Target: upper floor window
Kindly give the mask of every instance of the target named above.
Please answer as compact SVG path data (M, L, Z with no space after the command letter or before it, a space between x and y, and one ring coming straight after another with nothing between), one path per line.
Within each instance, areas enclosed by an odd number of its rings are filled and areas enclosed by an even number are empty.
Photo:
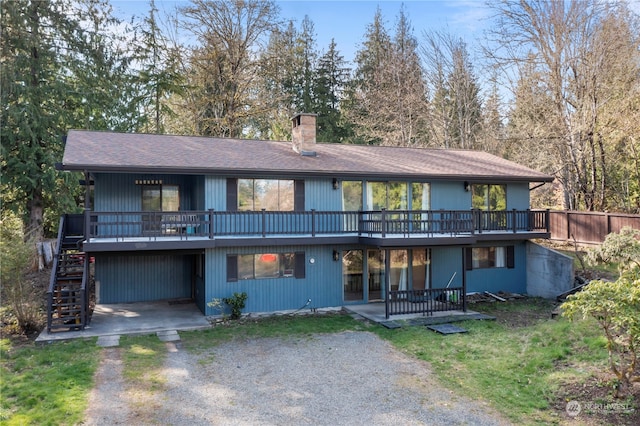
M238 210L245 211L258 211L262 209L269 211L294 211L294 180L262 179L238 179Z
M431 206L430 203L430 184L421 182L380 182L368 181L366 184L366 210L405 210L409 209L416 210L429 210ZM358 211L363 209L363 185L362 181L342 181L343 211ZM412 192L409 196L409 188ZM410 204L408 201L410 197Z
M506 185L490 184L474 184L472 187L472 208L487 211L493 211L506 210L507 203L506 202Z
M156 185L142 184L142 211L178 211L180 206L179 187L176 185Z
M414 182L412 185L412 201L411 210L431 210L430 187L430 183L423 183Z
M362 211L362 181L343 181L342 183L343 211Z
M407 182L367 182L367 209L374 210L388 209L389 210L407 210Z

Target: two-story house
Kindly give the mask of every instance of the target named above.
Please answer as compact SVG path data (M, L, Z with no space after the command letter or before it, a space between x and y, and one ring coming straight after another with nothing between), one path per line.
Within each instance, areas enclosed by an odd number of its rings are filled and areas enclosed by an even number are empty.
M61 222L60 247L78 247L95 261L95 294L97 302L103 304L180 299L193 300L205 316L215 314L208 302L240 292L248 293L245 312L263 312L386 302L387 315L406 312L429 312L440 309L464 309L465 293L484 291L527 292L526 240L549 237L548 212L530 210L529 191L553 177L489 154L474 151L316 143L314 114L300 114L292 119L292 142L85 131L71 130L67 136L62 169L83 172L86 191L85 212L79 222L69 215ZM82 318L71 323L84 326L86 290L72 290L61 265L67 265L74 258L62 248L50 290L50 329L70 323L66 310Z

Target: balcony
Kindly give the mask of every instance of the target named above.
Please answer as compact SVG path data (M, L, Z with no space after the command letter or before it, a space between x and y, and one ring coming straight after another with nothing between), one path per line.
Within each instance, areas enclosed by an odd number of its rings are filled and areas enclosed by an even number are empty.
M332 211L277 212L273 211L208 211L149 212L101 212L87 211L84 216L85 228L88 232L84 244L85 251L152 250L203 248L226 246L295 244L375 244L379 246L392 246L400 244L406 246L460 244L469 244L483 240L548 238L549 213L545 210L480 211L472 210Z

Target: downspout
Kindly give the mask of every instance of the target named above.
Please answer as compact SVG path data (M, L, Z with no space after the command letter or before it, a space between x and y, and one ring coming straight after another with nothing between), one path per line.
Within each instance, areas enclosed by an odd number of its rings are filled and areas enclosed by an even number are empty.
M463 312L467 313L467 300L466 296L467 290L466 280L467 272L467 266L466 268L467 262L466 255L467 251L465 247L462 247L462 306Z
M389 297L391 285L390 282L390 260L389 249L385 249L384 254L385 252L385 280L384 278L385 286L385 315L386 319L389 319L389 307L390 299Z
M84 214L84 241L88 243L90 234L90 207L91 209L90 202L90 173L86 170L84 171L85 187Z

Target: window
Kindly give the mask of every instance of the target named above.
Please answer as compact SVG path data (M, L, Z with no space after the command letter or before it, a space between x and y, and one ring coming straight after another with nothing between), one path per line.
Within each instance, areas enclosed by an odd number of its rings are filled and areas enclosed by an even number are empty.
M179 197L179 187L176 185L142 185L142 211L178 211L180 206Z
M342 181L343 211L362 211L362 181Z
M162 231L162 222L165 216L155 212L172 212L179 211L180 205L179 187L176 185L164 185L161 183L150 184L142 183L141 192L141 203L142 211L148 212L142 215L142 232L146 234L155 234Z
M430 210L431 206L430 201L430 183L412 183L412 204L411 206L412 210Z
M412 289L415 290L431 289L431 249L427 248L428 249L414 249L412 252Z
M481 247L467 248L466 257L466 269L469 270L476 269L499 268L514 268L514 246L497 246L493 247Z
M294 180L258 179L238 179L238 197L237 202L238 210L243 211L258 211L262 209L269 211L294 211Z
M304 278L305 274L304 253L302 252L292 253L265 253L233 255L228 255L227 260L227 281L232 282L243 280L262 279L288 277Z
M506 185L482 184L474 184L472 187L472 208L487 211L493 211L506 210Z
M407 210L407 182L367 182L367 209L374 210L388 209L389 210Z

